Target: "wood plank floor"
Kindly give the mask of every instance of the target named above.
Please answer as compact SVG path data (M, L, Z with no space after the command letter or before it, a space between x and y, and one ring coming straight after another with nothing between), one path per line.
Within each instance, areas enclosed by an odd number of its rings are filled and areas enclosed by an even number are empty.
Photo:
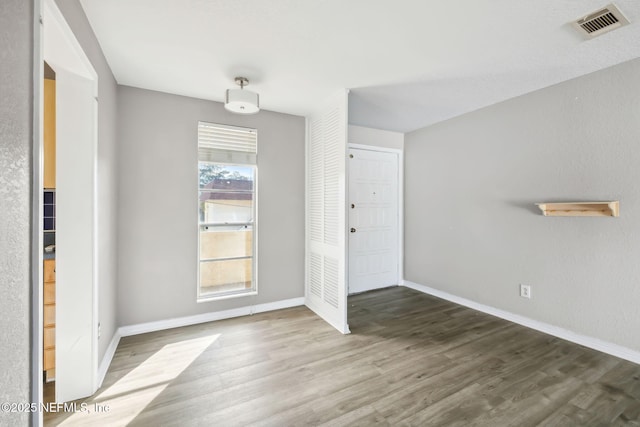
M110 406L104 413L58 413L45 416L46 425L137 426L296 426L317 425L340 426L354 425L425 426L640 426L640 366L402 287L396 287L353 296L349 300L349 322L352 335L342 336L303 306L296 308L130 337L122 339L102 388L93 397L84 401L92 412L96 404Z

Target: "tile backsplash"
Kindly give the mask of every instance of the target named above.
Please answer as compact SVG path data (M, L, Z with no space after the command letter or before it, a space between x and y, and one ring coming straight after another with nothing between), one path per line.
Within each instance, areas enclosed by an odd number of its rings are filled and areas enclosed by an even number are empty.
M55 232L55 209L56 211L55 203L56 195L55 190L44 190L44 201L43 205L44 209L43 216L43 222L44 220L43 228L44 232Z

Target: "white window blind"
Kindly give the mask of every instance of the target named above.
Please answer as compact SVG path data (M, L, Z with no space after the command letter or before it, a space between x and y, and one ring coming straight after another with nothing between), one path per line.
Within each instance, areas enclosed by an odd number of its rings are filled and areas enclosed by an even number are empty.
M198 157L199 161L230 163L235 164L256 164L257 160L257 130L255 129L223 125L199 121L198 124Z

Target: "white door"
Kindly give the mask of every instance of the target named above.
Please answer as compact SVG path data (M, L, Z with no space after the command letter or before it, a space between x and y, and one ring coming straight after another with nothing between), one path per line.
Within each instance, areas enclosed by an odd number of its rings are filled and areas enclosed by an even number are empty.
M356 293L390 286L398 284L399 270L399 153L350 148L349 156L349 293Z
M347 137L347 91L337 94L325 103L313 114L307 117L306 166L306 195L306 268L305 303L309 308L342 333L350 333L347 322L346 253L346 177Z
M96 391L97 356L97 336L96 281L95 202L96 178L95 162L96 156L95 127L96 104L93 81L58 68L56 72L56 163L56 338L55 370L56 384L56 402L65 402L88 396Z

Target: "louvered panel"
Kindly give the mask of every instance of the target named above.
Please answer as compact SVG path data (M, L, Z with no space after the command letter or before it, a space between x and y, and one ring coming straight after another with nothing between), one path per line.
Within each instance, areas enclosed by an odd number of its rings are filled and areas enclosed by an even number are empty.
M345 185L347 114L346 93L343 92L334 97L314 114L307 118L307 133L306 220L306 279L305 304L316 313L342 333L349 333L347 322L345 269L346 261L345 233L346 215Z
M323 237L323 200L324 196L323 191L323 156L322 125L321 121L312 121L310 125L309 157L308 161L309 183L308 196L309 200L308 223L310 240L321 242Z
M343 170L344 156L344 138L342 137L344 130L341 124L339 108L335 107L328 112L324 118L325 131L324 146L325 151L324 156L324 243L331 245L338 245L339 241L339 234L344 231L340 229L340 217L343 213L341 207L340 194L341 170Z
M324 257L324 293L323 297L324 301L337 309L339 306L339 261L333 258Z
M309 273L310 292L318 298L322 298L322 256L315 254L311 254L310 258Z

